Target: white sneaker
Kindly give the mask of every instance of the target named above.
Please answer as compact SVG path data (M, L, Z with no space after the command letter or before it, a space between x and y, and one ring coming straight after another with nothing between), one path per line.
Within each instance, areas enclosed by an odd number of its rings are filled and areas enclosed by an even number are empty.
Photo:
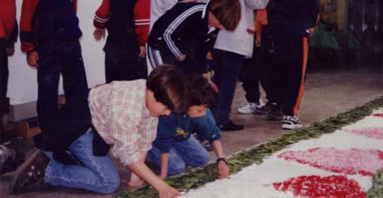
M238 113L243 114L250 114L254 113L254 112L256 108L260 108L259 105L260 104L254 103L245 102L243 103L242 103L238 109Z
M297 116L285 116L287 115L283 116L282 121L282 129L289 130L301 128L303 126L302 123Z

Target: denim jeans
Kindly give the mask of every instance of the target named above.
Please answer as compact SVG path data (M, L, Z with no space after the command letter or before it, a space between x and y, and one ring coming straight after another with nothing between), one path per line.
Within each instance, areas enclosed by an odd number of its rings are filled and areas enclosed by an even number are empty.
M45 182L55 186L62 186L74 188L84 189L99 193L112 193L120 186L120 179L118 171L109 154L104 156L94 156L93 153L92 141L94 136L94 132L90 131L81 136L69 146L68 150L72 156L78 161L80 165L65 165L56 161L52 157L52 152L45 152L46 155L52 159L47 167L45 174Z
M214 60L214 71L213 82L217 85L219 89L219 93L216 100L215 104L213 108L211 108L218 124L225 124L230 121L230 117L231 107L235 93L236 85L241 69L243 62L245 57L242 55L226 51L214 49L213 52Z
M186 166L199 167L206 165L210 161L209 153L192 134L188 139L178 142L174 142L173 146L169 151L168 174L173 175L179 174L185 171ZM160 161L160 151L157 147L153 146L153 148L149 152L147 158L147 162L148 162L154 165L159 169L161 165Z
M39 46L37 50L39 54L39 58L38 77L37 76L38 84L38 95L37 108L40 125L42 129L46 126L55 115L57 111L57 106L58 90L60 74L63 76L63 86L67 101L70 101L74 97L84 93L88 88L85 70L81 53L81 47L78 40L70 41L61 41L52 39L52 40L42 42Z

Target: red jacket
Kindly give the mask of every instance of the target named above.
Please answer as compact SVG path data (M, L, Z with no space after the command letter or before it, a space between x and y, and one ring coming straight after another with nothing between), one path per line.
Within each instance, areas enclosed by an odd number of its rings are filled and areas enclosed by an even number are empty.
M148 37L149 33L150 19L150 0L138 0L134 7L135 29L140 45L145 45L147 42ZM94 21L94 25L97 29L98 28L104 29L106 26L107 21L108 23L110 13L109 12L109 0L103 0L102 4L101 5L98 9L95 14Z
M15 0L0 0L0 39L6 38L8 39L12 34L15 29L16 19L16 9Z

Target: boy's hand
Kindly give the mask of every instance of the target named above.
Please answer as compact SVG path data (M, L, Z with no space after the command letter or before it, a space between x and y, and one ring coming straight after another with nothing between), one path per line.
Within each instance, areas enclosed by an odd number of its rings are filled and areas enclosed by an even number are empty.
M256 46L257 47L261 47L261 37L257 35L256 40L256 44L255 42Z
M208 82L209 84L216 93L219 93L219 88L218 87L213 81L209 80Z
M175 59L179 61L184 61L186 59L186 55L183 54L181 55L180 56Z
M140 52L139 57L141 58L145 58L146 54L146 49L145 45L141 45L143 46L140 46Z
M225 161L221 161L223 160L219 161L217 165L218 167L218 172L219 174L218 179L223 179L228 177L229 175L229 168Z
M96 28L93 34L96 41L98 41L104 38L105 36L105 29L97 28Z
M180 195L181 195L179 191L174 188L170 186L166 185L167 186L164 186L158 189L159 195L160 198L175 198Z
M313 34L315 29L313 28L308 28L307 30L309 33L310 38Z
M29 53L27 57L27 62L30 66L38 68L36 67L38 67L39 55L37 51L32 51L34 52Z
M167 176L166 172L165 174L161 173L157 176L160 177L158 178L165 179Z

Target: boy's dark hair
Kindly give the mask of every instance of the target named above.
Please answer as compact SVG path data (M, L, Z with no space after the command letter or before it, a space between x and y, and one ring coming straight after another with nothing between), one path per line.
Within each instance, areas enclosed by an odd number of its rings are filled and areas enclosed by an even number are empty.
M189 84L189 108L190 106L199 105L205 105L210 106L214 104L216 94L214 90L210 84L209 84L207 79L200 74L194 73L196 74L191 74L187 76Z
M188 95L187 90L187 86L185 80L185 76L181 69L175 66L171 65L163 64L165 65L160 65L153 70L150 74L148 78L146 83L146 87L154 93L154 96L157 101L167 106L170 111L177 113L181 113L185 111L188 106L187 97Z
M237 26L238 25L241 18L241 6L239 0L211 0L208 4L209 11L213 12L212 13L218 20L223 26L226 30L233 31Z

